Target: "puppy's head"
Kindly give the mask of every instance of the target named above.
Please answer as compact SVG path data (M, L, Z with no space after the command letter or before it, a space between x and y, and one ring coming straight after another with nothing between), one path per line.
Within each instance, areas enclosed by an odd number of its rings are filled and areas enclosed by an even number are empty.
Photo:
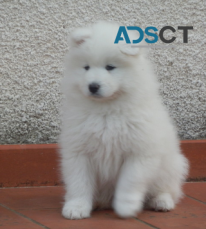
M124 40L115 45L114 43L119 27L117 24L105 22L99 22L90 27L77 29L70 35L70 48L66 64L67 70L67 74L70 79L70 86L76 88L77 92L82 94L92 100L102 101L114 99L127 91L129 94L129 89L132 85L134 74L135 59L141 54L141 49L130 44L126 44ZM134 32L129 34L131 38L135 36Z

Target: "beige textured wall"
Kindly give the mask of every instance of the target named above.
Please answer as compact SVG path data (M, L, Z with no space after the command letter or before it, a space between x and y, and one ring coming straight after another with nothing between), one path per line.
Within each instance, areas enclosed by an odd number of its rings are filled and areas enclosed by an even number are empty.
M118 22L122 25L136 25L141 27L154 26L160 29L166 25L172 25L176 30L179 25L192 25L195 29L189 32L189 45L182 44L182 34L177 31L178 37L173 48L165 49L150 49L150 57L156 66L156 71L161 83L161 93L168 108L178 127L180 137L184 139L206 138L206 34L206 0L189 0L185 1L177 0L142 0L138 1L132 0L121 1L105 0L88 0L84 1L62 0L39 1L35 0L0 0L0 144L31 143L42 143L57 142L60 123L58 117L58 108L60 101L59 83L62 76L62 61L67 49L67 35L73 28L93 22L100 19L113 20Z

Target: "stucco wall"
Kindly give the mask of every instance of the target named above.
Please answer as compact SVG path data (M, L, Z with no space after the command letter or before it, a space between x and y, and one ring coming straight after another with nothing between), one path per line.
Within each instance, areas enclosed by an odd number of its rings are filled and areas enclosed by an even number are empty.
M180 138L185 139L206 138L206 65L205 61L206 51L206 0L190 0L186 1L176 0L167 1L161 0L143 0L139 1L131 0L119 1L107 0L90 0L86 1L64 0L37 1L33 0L0 0L0 144L29 143L42 143L57 142L60 123L58 117L58 108L61 98L59 90L59 84L62 77L62 61L67 49L67 36L71 29L102 19L118 21L122 25L136 25L141 27L154 26L160 30L164 25L172 25L176 30L179 25L192 25L195 29L189 32L189 41L188 45L182 43L182 32L177 32L176 46L168 49L150 49L150 57L155 64L157 74L161 82L161 93L168 108L178 127Z

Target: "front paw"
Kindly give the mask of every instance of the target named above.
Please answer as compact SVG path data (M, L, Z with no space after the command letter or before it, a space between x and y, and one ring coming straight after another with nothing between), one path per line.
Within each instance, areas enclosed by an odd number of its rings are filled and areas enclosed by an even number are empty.
M65 218L70 219L81 219L90 217L91 210L91 206L88 203L81 200L71 200L67 202L64 205L62 212L62 214Z
M158 195L150 200L149 205L152 208L156 211L169 211L173 209L174 209L175 205L173 200L170 194L168 193L162 193Z
M120 217L125 218L132 217L136 217L138 213L142 210L143 206L143 203L141 198L135 197L129 196L131 197L125 198L115 198L113 204L114 209L115 211Z

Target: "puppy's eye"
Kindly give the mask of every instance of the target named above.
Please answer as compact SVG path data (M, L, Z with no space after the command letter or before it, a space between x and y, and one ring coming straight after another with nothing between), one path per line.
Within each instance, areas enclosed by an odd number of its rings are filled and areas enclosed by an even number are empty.
M90 65L89 67L88 65L84 67L85 70L89 70L90 69Z
M109 71L110 71L116 68L117 67L115 67L111 65L106 65L105 69Z

